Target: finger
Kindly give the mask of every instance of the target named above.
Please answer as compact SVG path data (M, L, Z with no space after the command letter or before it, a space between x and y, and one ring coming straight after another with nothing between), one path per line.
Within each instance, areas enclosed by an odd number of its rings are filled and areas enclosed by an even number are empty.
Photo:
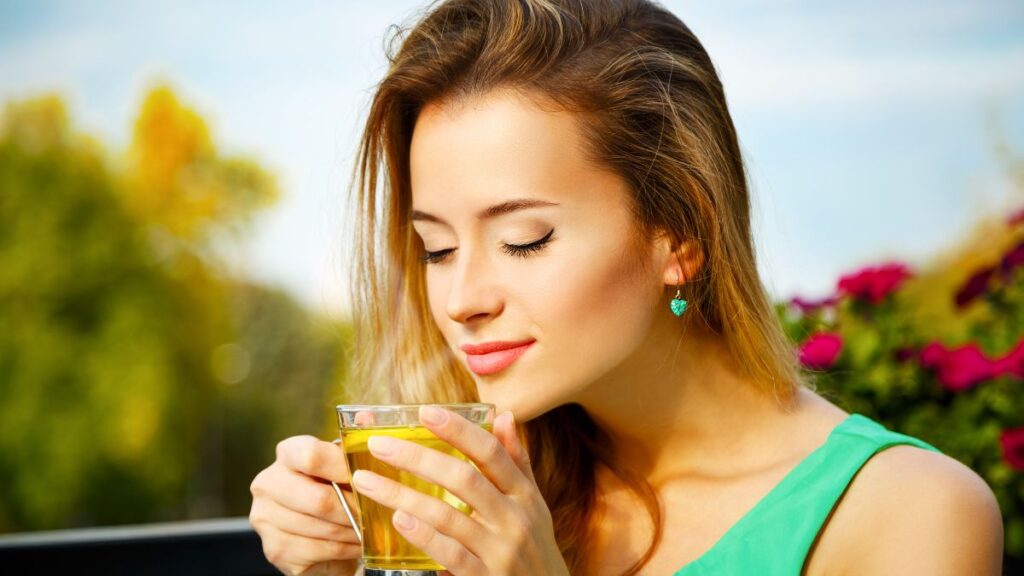
M484 475L504 494L525 493L533 488L500 441L493 434L477 424L471 422L460 415L436 406L423 405L420 409L420 420L436 435L453 446L473 461ZM429 418L432 413L440 414L442 421L433 424Z
M479 557L458 541L440 532L415 516L402 511L396 511L392 518L392 523L403 537L454 574L461 574L474 575L487 573L486 567ZM403 524L406 520L411 521L411 525Z
M332 522L348 526L350 523L332 486L298 472L293 471L282 465L278 466L272 465L267 472L272 475L267 481L277 487L272 493L266 493L268 497L283 506L299 513L316 517ZM350 508L354 513L358 508L354 494L349 490L342 489Z
M488 519L498 522L508 515L508 498L470 462L417 443L389 436L377 435L369 438L367 444L373 456L385 463L443 487Z
M443 500L418 491L393 480L366 470L357 470L354 477L356 487L364 497L370 498L388 508L407 511L426 522L436 530L461 543L478 555L488 544L488 539L481 536L487 533L476 520Z
M361 426L372 426L374 423L374 416L372 412L368 411L358 411L354 418L354 424Z
M284 465L293 470L311 476L342 483L348 483L351 479L343 448L308 435L290 437L278 443L276 451L277 457Z
M266 498L254 501L250 515L250 522L254 527L265 524L292 535L327 540L360 544L359 540L351 526L327 521L317 517L297 512Z
M505 411L495 419L493 427L495 435L502 443L522 473L528 478L535 483L532 467L528 453L519 435L514 415L511 411Z
M278 529L267 524L260 533L264 553L268 560L276 566L290 566L299 567L303 570L314 564L336 560L349 560L359 558L361 554L361 546L357 544L297 536Z

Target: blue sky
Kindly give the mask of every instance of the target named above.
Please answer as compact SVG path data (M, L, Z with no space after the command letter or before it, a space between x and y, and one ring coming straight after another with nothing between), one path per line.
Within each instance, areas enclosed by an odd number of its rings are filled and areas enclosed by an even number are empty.
M777 298L826 296L840 275L864 265L899 259L916 265L955 243L979 217L1024 205L1024 191L1013 192L992 151L993 125L1020 154L1024 154L1024 4L1018 1L764 2L731 0L711 2L665 2L703 41L722 77L751 178L759 265L768 290ZM59 2L8 0L0 4L0 99L21 98L53 89L67 96L77 126L118 147L127 144L133 115L146 88L158 78L170 79L184 100L210 121L214 137L225 152L252 155L277 173L284 195L279 205L256 220L251 241L230 251L231 270L287 289L316 311L336 312L345 309L345 195L359 128L373 86L385 69L381 44L389 23L407 23L426 2Z

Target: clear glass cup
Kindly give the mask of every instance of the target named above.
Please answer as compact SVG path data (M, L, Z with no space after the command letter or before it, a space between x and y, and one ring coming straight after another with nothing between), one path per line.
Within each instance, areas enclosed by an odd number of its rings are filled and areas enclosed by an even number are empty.
M337 406L341 444L351 473L361 469L369 470L444 501L468 515L472 513L471 508L444 488L381 461L369 452L367 442L371 435L385 435L412 441L472 463L465 455L435 435L419 421L419 404L392 404L386 405L352 404ZM393 526L391 520L394 510L360 494L353 488L359 505L358 532L362 545L362 561L366 576L434 576L445 568L406 540ZM447 409L491 432L495 415L495 405L486 403L432 404ZM345 500L340 498L350 518L354 520Z

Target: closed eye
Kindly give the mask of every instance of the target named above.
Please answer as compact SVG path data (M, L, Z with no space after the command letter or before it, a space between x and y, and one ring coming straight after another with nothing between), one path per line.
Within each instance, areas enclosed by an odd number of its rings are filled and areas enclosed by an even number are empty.
M532 253L540 251L549 241L555 229L551 229L545 236L538 240L525 245L514 245L506 244L503 246L503 250L510 255L515 255L525 257Z
M502 249L509 255L518 256L525 258L532 254L540 251L550 240L555 229L551 229L543 238L525 245L505 244ZM428 264L433 264L442 263L448 255L456 249L452 248L433 252L428 251L420 257L421 262Z
M433 252L427 251L420 257L420 261L427 264L433 264L441 262L447 254L453 251L455 249L448 249L444 250L438 251Z

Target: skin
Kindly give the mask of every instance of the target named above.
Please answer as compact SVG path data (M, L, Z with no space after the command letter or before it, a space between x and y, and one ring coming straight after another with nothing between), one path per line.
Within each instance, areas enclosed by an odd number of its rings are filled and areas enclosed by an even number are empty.
M502 340L537 340L513 365L493 375L474 375L481 400L497 405L493 436L452 414L444 426L428 426L477 462L480 472L428 448L397 440L394 456L374 455L445 486L476 509L471 517L455 518L440 500L425 497L379 477L375 492L359 481L374 477L361 471L351 480L370 497L414 517L417 526L402 533L455 574L568 574L554 539L550 515L534 483L526 452L516 439L514 420L525 421L566 403L579 403L607 432L627 463L643 473L664 502L664 542L642 573L669 574L701 555L811 451L818 447L847 413L804 387L787 405L778 404L735 371L721 341L695 324L687 329L667 308L676 287L699 272L704 257L694 244L675 245L662 233L633 248L628 186L620 177L589 160L573 115L541 108L519 93L498 90L460 103L431 103L422 110L414 129L410 162L414 211L431 215L412 222L425 250L439 256L425 267L431 314L455 355L466 362L460 344ZM968 541L951 549L972 562L972 573L998 573L1003 530L993 495L982 479L954 459L907 445L880 452L866 463L835 510L809 556L806 573L956 573L948 540ZM359 548L333 493L320 479L350 480L344 460L335 446L307 436L282 441L276 462L253 481L253 521L271 561L287 573L351 573ZM595 561L600 574L618 574L643 551L652 531L634 498L606 470L598 470L601 523ZM518 210L483 220L477 216L486 208L514 199L540 199L553 205ZM552 232L546 244L525 256L508 253L506 245L527 245ZM889 534L902 545L878 546L878 534ZM936 564L923 571L915 561L925 552ZM933 521L923 528L918 518L926 511ZM893 481L907 491L894 496Z

